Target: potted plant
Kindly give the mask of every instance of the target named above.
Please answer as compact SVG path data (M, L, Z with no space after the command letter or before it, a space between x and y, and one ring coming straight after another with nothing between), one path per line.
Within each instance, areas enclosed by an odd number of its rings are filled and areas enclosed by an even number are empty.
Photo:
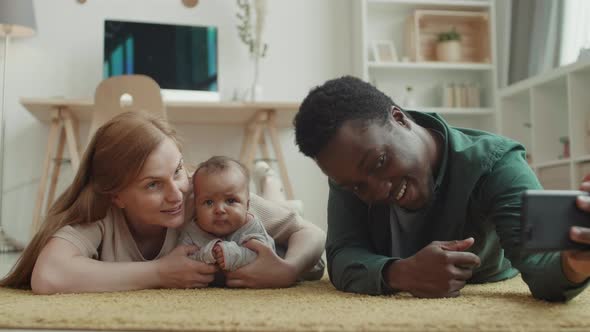
M454 26L450 31L444 32L438 34L438 42L436 46L436 53L438 61L451 62L458 62L462 60L461 49L461 35L457 32Z

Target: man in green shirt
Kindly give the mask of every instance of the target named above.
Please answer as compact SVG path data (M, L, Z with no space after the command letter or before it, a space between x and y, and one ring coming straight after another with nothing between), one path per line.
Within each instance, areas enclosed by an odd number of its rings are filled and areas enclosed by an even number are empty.
M295 119L296 141L302 153L314 159L329 179L327 259L330 278L335 287L344 291L371 294L385 294L403 290L419 297L457 297L465 284L504 280L520 273L535 297L555 301L569 300L582 291L590 274L588 260L571 255L563 259L561 253L523 254L519 251L521 194L526 190L542 188L526 161L524 146L507 138L476 130L452 128L439 115L403 110L384 94L369 84L353 77L341 77L312 90L303 102Z

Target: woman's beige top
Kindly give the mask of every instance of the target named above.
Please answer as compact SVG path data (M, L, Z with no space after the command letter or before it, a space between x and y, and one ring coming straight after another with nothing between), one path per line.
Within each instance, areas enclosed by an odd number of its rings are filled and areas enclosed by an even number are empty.
M103 261L116 262L145 261L131 234L122 210L113 206L108 212L105 218L91 223L66 226L59 230L54 236L66 240L78 248L83 256ZM250 211L260 220L271 237L279 244L286 246L290 235L300 229L305 221L290 209L275 202L270 202L251 192L250 203ZM155 259L161 258L177 247L180 229L168 229L165 240L160 251ZM185 205L185 223L192 221L194 214L194 202L191 194Z

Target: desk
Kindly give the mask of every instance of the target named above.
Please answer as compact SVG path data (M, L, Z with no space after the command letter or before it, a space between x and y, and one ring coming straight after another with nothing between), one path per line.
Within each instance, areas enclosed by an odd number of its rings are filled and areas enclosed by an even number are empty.
M239 158L250 170L259 147L263 158L270 159L270 153L265 137L267 131L271 142L287 198L293 200L293 193L276 128L283 127L290 127L293 118L299 107L299 103L279 102L260 102L256 103L222 102L218 103L208 102L164 101L167 112L167 118L170 123L202 125L235 125L244 127L244 137ZM53 203L63 152L67 145L74 171L79 167L80 151L78 123L91 120L94 104L93 99L36 98L21 98L20 103L41 122L50 124L50 129L33 219L33 233L37 230L40 225L44 201L47 209ZM49 190L47 192L47 184L52 163L54 164Z

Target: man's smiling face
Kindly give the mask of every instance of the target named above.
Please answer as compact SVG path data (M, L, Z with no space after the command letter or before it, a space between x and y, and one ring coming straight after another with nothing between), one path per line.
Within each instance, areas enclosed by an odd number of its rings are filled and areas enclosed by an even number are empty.
M367 203L382 203L395 204L410 210L416 210L426 205L431 198L433 176L427 147L413 129L416 124L397 108L393 108L386 124L380 124L375 122L364 124L358 121L349 121L344 123L317 156L316 161L324 173L340 186L347 190L354 192L360 199Z

